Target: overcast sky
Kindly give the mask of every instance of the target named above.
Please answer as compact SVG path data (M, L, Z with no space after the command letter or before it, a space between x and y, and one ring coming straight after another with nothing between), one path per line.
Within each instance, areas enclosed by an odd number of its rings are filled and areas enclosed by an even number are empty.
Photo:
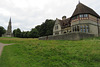
M55 20L57 18L61 19L63 15L67 16L67 18L71 16L74 11L79 0L0 0L0 26L3 26L6 30L8 25L8 23L11 16L12 22L12 26L13 30L17 28L19 28L23 31L28 31L35 27L36 26L42 24L44 22L45 22L46 19L51 19ZM81 0L81 4L82 3L92 8L93 9L100 15L100 0Z

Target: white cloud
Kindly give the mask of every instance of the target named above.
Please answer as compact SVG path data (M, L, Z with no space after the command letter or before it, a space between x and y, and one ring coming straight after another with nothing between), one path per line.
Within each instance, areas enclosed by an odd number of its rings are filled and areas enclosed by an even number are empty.
M30 30L30 29L35 27L35 26L40 24L46 20L47 19L53 19L60 18L60 20L62 16L65 15L68 17L70 17L74 11L76 7L77 3L78 5L78 0L0 0L0 25L6 28L7 28L7 27L9 20L10 16L12 17L12 21L13 29L19 28L23 31L24 30ZM82 3L92 8L99 14L100 14L100 10L99 6L100 4L99 0L81 0Z

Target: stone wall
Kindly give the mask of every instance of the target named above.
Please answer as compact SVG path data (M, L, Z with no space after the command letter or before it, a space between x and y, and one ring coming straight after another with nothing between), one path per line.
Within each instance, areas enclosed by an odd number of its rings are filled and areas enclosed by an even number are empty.
M14 35L12 34L6 34L6 33L1 36L3 37L14 37Z
M54 35L49 36L39 37L39 40L78 40L91 37L95 37L94 36L93 34L81 33L70 33L68 34L60 35L52 36Z

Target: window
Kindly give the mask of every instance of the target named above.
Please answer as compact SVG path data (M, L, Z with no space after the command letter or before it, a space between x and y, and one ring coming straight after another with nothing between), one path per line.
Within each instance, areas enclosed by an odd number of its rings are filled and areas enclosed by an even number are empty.
M87 16L88 18L88 14L84 14L85 19Z
M77 31L79 31L79 26L77 26Z
M86 26L84 24L83 28L83 32L86 32Z
M83 18L83 14L82 15L81 13L80 18Z
M74 31L74 26L73 28L73 33Z
M80 28L81 32L83 32L82 27L81 25Z
M78 15L77 18L78 20Z
M58 30L58 25L57 28Z
M58 28L58 26L55 26L55 30L59 29Z
M87 34L89 31L89 27L90 26L86 25L86 30Z
M65 31L64 33L66 33Z
M73 20L78 19L78 16L76 16L71 19Z

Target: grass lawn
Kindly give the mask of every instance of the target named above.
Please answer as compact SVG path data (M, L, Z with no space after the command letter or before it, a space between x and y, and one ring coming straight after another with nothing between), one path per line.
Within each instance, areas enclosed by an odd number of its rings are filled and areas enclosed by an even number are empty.
M100 38L93 38L87 39L76 41L59 40L46 40L30 39L14 38L0 38L0 42L3 43L8 43L6 44L13 43L13 45L5 46L2 54L0 58L0 67L100 67Z

